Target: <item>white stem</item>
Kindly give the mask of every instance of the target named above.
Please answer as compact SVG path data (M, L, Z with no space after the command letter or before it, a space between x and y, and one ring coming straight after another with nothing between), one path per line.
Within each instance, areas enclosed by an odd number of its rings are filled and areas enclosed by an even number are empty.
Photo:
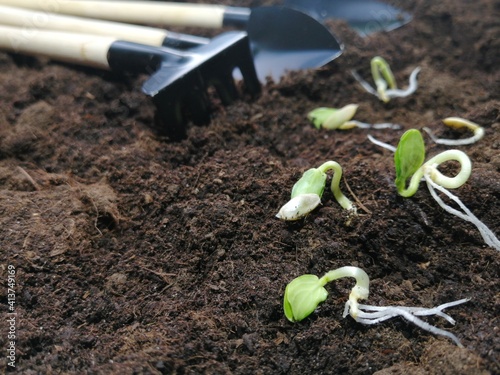
M352 202L344 195L340 189L340 182L342 175L342 168L338 162L332 161L327 161L317 168L325 174L328 170L333 170L333 174L331 184L331 190L334 196L337 201L344 209L348 210L352 210L356 213L356 209Z
M367 299L369 294L369 276L361 269L357 267L345 266L329 272L322 277L319 281L320 285L324 286L327 283L340 278L348 277L352 277L356 279L356 285L353 287L349 296L350 315L356 318L358 311L358 299Z
M471 174L472 168L471 162L468 156L464 152L457 150L447 150L433 157L423 164L421 168L425 174L427 173L434 182L441 186L448 189L452 189L460 187L467 181ZM438 165L448 161L457 161L460 165L460 172L454 177L450 178L441 174L437 168Z

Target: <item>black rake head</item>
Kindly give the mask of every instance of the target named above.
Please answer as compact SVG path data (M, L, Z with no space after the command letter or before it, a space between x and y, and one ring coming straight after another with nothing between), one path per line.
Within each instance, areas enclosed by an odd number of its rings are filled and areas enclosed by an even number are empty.
M172 50L166 47L160 48L166 54L160 54L157 68L150 78L144 83L142 89L144 93L151 97L157 108L156 118L162 132L169 136L173 140L178 140L186 137L186 126L189 119L196 124L204 124L210 121L211 104L208 92L209 87L214 87L222 105L228 105L240 97L233 74L236 67L240 70L246 91L253 95L257 95L262 90L256 72L246 32L234 32L224 33L214 38L207 44L195 47L187 51Z

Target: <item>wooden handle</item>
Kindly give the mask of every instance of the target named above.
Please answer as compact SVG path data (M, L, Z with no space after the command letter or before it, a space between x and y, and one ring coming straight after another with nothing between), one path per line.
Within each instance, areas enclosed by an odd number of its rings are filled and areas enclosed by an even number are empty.
M0 24L21 27L32 30L42 29L93 34L100 35L110 36L129 41L157 46L161 46L168 34L165 30L143 26L130 25L122 23L77 17L24 9L0 5Z
M53 31L26 29L17 27L0 25L0 49L12 52L37 56L45 56L55 60L89 66L104 69L109 69L107 55L111 46L116 40L116 38L99 36L94 35Z
M0 4L31 9L41 10L47 12L67 14L91 18L97 18L130 23L151 24L177 26L192 26L196 27L219 28L223 26L225 7L220 5L175 3L146 1L117 1L83 0L0 0Z

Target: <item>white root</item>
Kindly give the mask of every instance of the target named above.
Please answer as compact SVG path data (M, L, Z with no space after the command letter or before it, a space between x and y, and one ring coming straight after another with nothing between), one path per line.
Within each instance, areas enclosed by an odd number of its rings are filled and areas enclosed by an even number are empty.
M402 126L398 124L390 123L377 123L373 124L362 122L356 120L352 120L345 123L344 126L355 127L357 127L363 129L385 129L398 130L402 128Z
M345 307L343 317L350 315L358 322L367 325L377 324L389 319L399 316L414 324L420 328L433 334L444 336L449 338L456 343L459 347L463 347L459 340L454 334L434 326L417 317L420 316L429 316L434 315L442 317L452 324L455 324L455 320L441 310L464 303L471 299L462 299L457 301L449 302L433 308L412 307L398 306L375 306L363 304L356 304L356 313L353 314L351 301L347 301Z
M444 124L450 127L458 129L462 128L466 128L472 131L474 134L473 136L465 139L454 140L450 139L445 139L436 137L429 128L425 127L423 129L430 137L434 142L438 144L449 145L455 146L456 145L467 145L472 144L478 141L484 137L485 133L484 128L477 124L465 119L458 117L449 117L442 120Z
M424 176L430 193L435 200L445 211L473 224L477 227L483 239L487 245L500 251L500 241L490 229L482 222L461 202L459 198L441 186L435 183L427 172ZM462 209L464 213L457 210L446 204L438 195L435 191L436 189L443 193L456 203Z
M386 149L392 152L395 152L397 148L389 144L378 140L372 136L368 134L367 136L370 141L371 142L378 146Z

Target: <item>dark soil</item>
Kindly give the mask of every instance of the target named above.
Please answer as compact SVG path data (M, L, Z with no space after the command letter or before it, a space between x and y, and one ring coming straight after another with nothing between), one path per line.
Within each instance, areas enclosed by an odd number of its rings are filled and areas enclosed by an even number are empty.
M413 13L414 21L399 29L361 39L340 20L328 24L347 46L344 54L323 69L291 73L279 83L269 82L258 99L247 98L228 107L216 106L209 126L189 125L188 139L174 143L153 130L154 106L139 90L144 77L127 80L114 74L4 53L0 54L0 211L1 301L7 309L7 265L16 266L16 370L25 374L79 373L112 374L282 374L499 374L499 251L486 246L476 227L445 212L434 202L424 184L413 198L403 198L395 191L393 154L367 141L367 130L319 131L306 120L307 111L320 106L339 107L353 102L360 105L356 119L371 122L391 121L403 125L402 131L375 130L369 133L394 146L405 129L431 127L440 137L463 138L469 134L445 129L440 120L451 115L467 118L484 126L487 136L474 145L460 147L473 161L472 177L453 193L496 234L500 234L500 192L499 3L494 1L417 0L393 3ZM287 322L281 307L285 284L303 273L321 274L344 265L360 266L372 277L369 304L430 307L467 297L472 301L447 310L457 321L455 326L435 317L426 320L455 334L465 346L463 350L446 338L434 336L398 318L370 327L341 316L353 280L342 280L328 285L329 297L311 316L300 323ZM320 206L302 221L288 225L273 216L289 198L290 190L303 171L329 160L338 161L344 169L342 188L348 197L357 197L359 216L351 222L328 190ZM389 60L401 87L415 66L422 66L417 94L384 104L361 90L349 72L353 68L369 79L369 59L378 54ZM1 327L2 369L7 367L8 327L5 313ZM449 148L436 145L426 138L428 156ZM227 2L234 5L259 5L263 2Z

